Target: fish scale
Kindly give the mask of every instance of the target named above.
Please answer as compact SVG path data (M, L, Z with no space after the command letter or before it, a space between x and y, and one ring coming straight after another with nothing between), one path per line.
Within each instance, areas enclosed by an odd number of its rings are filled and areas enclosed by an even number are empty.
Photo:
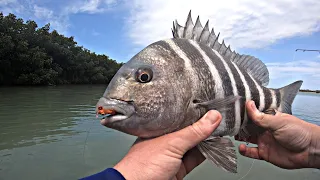
M190 10L184 27L174 20L172 29L173 38L160 40L149 45L142 50L121 67L111 80L105 92L97 104L96 112L110 112L105 110L112 109L116 113L101 120L102 125L142 138L152 138L176 131L190 125L198 120L209 110L218 110L222 115L222 121L214 132L205 140L199 143L197 147L204 156L216 166L228 172L237 173L237 158L233 142L228 138L237 135L243 138L259 135L264 130L255 125L249 118L246 112L245 102L251 100L255 102L260 111L269 114L274 114L276 110L285 113L291 114L291 105L303 81L297 81L284 87L276 89L267 88L269 81L269 72L265 64L255 56L240 54L231 50L231 46L226 44L224 40L219 44L220 31L217 36L213 28L209 32L209 21L202 27L199 16L194 25ZM139 77L143 74L143 80Z

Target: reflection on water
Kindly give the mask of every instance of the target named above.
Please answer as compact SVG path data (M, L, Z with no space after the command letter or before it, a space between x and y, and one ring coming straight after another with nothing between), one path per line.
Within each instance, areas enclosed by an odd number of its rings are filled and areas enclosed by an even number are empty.
M54 141L58 141L66 137L71 136L86 130L75 125L81 122L82 119L92 119L94 116L94 104L104 88L102 85L99 92L97 88L87 88L81 87L52 87L12 88L5 88L1 89L0 94L1 99L0 106L1 107L0 112L0 136L1 134L0 150L5 149L10 149L15 147L26 146L42 143L46 143Z
M307 121L315 124L320 125L320 94L312 93L299 93L299 94L296 98L293 105L293 114Z
M27 87L5 88L0 88L0 180L5 179L19 179L22 177L26 179L76 179L102 170L108 167L111 167L123 157L135 139L134 137L103 127L95 117L94 111L94 107L97 101L104 91L106 86L60 86L58 87ZM251 171L245 179L316 179L320 174L318 170L309 169L289 171L281 169L264 162L256 161ZM252 163L251 159L245 158L238 154L239 160L239 173L235 175L224 172L217 168L212 168L211 164L207 162L203 164L188 176L186 179L238 179L246 174ZM293 113L297 116L310 122L320 125L320 96L315 94L300 93L295 100L293 107Z

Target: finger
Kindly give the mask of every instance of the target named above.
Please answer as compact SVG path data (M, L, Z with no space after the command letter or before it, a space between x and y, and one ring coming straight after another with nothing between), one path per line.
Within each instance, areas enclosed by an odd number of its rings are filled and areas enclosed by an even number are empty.
M222 117L220 113L218 111L214 110L210 110L199 120L193 124L179 131L169 134L171 141L170 139L171 146L172 146L180 150L183 154L210 136L215 129L217 128L221 121Z
M237 135L233 137L235 138L234 139L238 141L241 141L249 143L257 144L257 138L259 137L255 136L251 136L244 138L238 135Z
M258 139L255 135L255 137L249 137L247 142L254 144L257 144L258 143Z
M176 176L178 180L179 179L182 179L188 174L196 167L202 163L205 159L205 158L202 154L198 149L199 148L195 147L185 153L184 157L182 159L182 163L178 172Z
M270 129L270 130L274 131L284 126L286 122L285 119L286 118L281 118L281 115L278 114L281 112L277 112L278 115L277 116L266 114L262 112L261 112L257 109L255 104L254 101L250 101L246 103L246 106L249 118L252 119L253 122L259 126L260 126L266 129Z
M172 180L183 180L183 179L187 174L185 168L183 164L183 162L181 162L180 168L177 173L175 177L174 176Z
M246 145L242 144L239 147L239 151L241 155L251 158L257 159L261 159L261 157L259 155L259 149L256 147L247 147Z
M190 173L193 169L199 165L206 159L203 155L198 149L197 147L194 147L186 153L182 160L183 160L184 166L185 166L186 174Z

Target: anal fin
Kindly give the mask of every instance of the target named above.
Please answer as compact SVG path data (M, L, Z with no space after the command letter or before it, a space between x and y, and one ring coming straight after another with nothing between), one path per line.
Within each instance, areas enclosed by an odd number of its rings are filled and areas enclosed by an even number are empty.
M234 148L235 147L233 143L229 138L219 137L209 137L209 138L204 141L203 141L197 146L200 152L210 161L218 167L228 172L235 173L237 173L237 159L236 152Z

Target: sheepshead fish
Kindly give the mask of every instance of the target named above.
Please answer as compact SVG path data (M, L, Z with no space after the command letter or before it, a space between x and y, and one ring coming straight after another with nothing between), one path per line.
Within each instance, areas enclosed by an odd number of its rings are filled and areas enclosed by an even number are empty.
M205 157L217 166L229 172L237 173L237 158L233 143L229 137L237 135L243 138L256 135L261 130L248 118L245 107L245 102L253 99L260 111L270 114L274 114L275 110L286 113L291 114L291 105L303 81L297 81L284 87L276 89L267 88L269 81L269 73L267 67L261 60L249 55L240 55L225 45L224 40L220 43L218 42L219 34L215 34L214 30L209 31L208 21L203 28L200 22L199 15L194 25L190 11L184 27L179 25L177 21L173 22L173 38L154 42L142 50L120 68L111 81L96 106L97 113L105 115L101 121L102 125L122 132L142 138L151 138L156 137L179 130L197 121L208 111L212 109L220 111L222 115L222 120L219 126L208 139L200 143L197 147Z

